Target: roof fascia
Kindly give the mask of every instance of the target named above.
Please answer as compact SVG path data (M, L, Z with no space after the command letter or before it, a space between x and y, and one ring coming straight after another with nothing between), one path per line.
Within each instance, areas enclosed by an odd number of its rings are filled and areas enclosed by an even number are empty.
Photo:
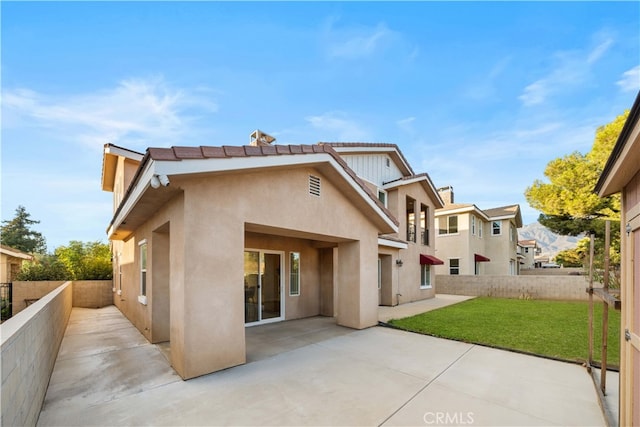
M15 251L7 249L0 247L0 253L17 258L19 258L27 260L32 260L33 256L17 251Z
M640 91L639 91L625 123L609 157L595 186L594 191L601 197L605 197L616 193L622 190L621 184L615 182L621 165L629 153L637 152L640 145L640 130L637 125L640 121ZM635 152L631 147L636 145Z
M440 206L435 208L438 209L444 207L444 202L437 191L430 179L427 175L421 175L406 179L402 179L396 180L383 184L383 189L388 190L406 185L408 185L419 182L426 185L427 192L431 191L433 196L435 197L436 205Z
M380 237L378 239L378 245L380 246L396 248L401 249L408 249L408 245L407 243L399 242L394 240L390 240Z
M113 220L107 233L110 237L131 211L144 192L150 185L151 178L155 175L164 175L171 176L204 173L236 171L276 167L309 165L321 163L329 163L340 175L366 202L369 207L373 209L394 232L398 232L398 227L393 221L374 201L364 190L329 153L315 153L302 155L279 155L255 157L235 157L220 159L192 159L180 161L163 161L151 159L144 165L144 169L137 177Z
M439 211L441 212L436 212L434 216L438 216L454 214L472 212L476 213L488 222L490 219L487 215L474 204L470 206L466 207L457 208L451 209L444 208Z

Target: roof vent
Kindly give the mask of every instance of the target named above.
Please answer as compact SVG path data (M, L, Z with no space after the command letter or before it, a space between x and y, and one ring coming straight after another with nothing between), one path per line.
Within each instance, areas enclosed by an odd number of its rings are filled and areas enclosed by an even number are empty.
M309 194L310 194L314 196L320 196L321 184L320 178L312 175L309 175Z
M250 138L250 146L267 146L272 144L276 139L276 138L263 132L259 130L256 130L251 133Z

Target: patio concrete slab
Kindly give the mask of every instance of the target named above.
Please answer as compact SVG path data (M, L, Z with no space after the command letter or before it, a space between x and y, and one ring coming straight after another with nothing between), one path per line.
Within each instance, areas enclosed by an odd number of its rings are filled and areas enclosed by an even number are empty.
M271 350L256 354L254 362L187 381L177 379L155 345L147 344L106 351L88 352L88 345L74 344L80 351L78 358L67 351L64 359L57 362L38 425L59 425L435 425L439 424L496 425L605 425L590 375L579 366L379 327L358 331L331 325L331 319L314 318L247 329L248 348L267 346L271 335ZM108 377L95 387L86 385L101 376ZM287 329L293 334L289 339L283 335ZM145 368L153 363L158 371Z
M390 307L386 306L380 306L378 310L378 319L382 322L387 322L392 319L400 319L444 307L474 298L474 296L467 296L443 294L438 294L433 298Z

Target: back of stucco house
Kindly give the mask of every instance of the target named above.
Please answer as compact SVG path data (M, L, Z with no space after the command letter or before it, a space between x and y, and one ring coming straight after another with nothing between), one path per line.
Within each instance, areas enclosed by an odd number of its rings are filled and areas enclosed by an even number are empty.
M103 151L102 190L113 192L114 212L107 232L113 248L114 278L114 303L152 343L169 342L171 363L184 380L246 362L245 327L318 315L334 317L339 325L359 329L377 325L377 305L392 305L435 296L433 264L440 262L434 255L433 214L444 205L427 174L415 174L395 144L342 143L321 143L313 145L275 145L258 137L248 146L148 148L143 154L107 143Z

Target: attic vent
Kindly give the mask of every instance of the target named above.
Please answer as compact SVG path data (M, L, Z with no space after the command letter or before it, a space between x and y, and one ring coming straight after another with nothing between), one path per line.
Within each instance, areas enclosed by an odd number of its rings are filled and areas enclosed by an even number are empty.
M320 196L321 184L320 178L312 175L309 175L309 194L313 195L314 196Z

